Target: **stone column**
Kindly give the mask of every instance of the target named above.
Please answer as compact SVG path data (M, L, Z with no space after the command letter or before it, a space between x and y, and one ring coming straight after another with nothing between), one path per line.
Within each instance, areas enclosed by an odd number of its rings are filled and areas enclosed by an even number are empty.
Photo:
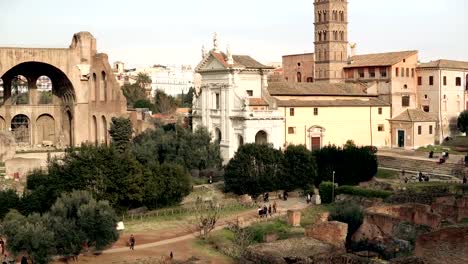
M28 77L28 85L29 103L27 104L32 105L37 105L38 103L38 96L39 94L37 90L37 81L38 77Z
M301 211L299 210L288 210L287 213L288 224L294 227L298 227L300 226L301 218Z

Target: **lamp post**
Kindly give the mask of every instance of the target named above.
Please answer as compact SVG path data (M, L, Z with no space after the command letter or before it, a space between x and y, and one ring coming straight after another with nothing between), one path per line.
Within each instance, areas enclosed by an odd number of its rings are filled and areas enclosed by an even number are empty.
M335 171L333 171L332 176L332 182L333 186L332 187L332 202L334 202L334 197L335 199L334 195L335 179Z

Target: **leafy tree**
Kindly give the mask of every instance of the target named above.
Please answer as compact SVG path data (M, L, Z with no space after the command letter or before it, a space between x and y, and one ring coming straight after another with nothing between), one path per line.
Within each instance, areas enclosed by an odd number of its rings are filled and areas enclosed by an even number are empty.
M211 141L211 136L205 128L200 128L193 132L190 130L177 125L173 129L168 127L158 127L153 130L149 130L135 137L134 142L134 152L138 160L144 164L146 164L157 161L159 163L175 163L185 167L188 171L196 169L200 170L216 168L220 168L222 161L219 145Z
M136 101L133 106L135 108L146 108L150 110L153 110L154 108L154 106L149 100L145 99L140 99Z
M126 97L127 101L127 106L131 107L135 105L135 103L139 100L144 100L147 98L145 90L137 84L126 84L121 87L124 96Z
M187 196L190 192L191 188L191 180L184 168L179 165L166 163L161 165L159 172L158 179L164 191L159 198L159 204L166 205L170 205L181 202L183 197Z
M284 170L283 167L283 153L269 145L245 144L239 148L235 155L226 166L224 178L226 191L233 192L237 194L244 194L257 195L261 193L274 190L279 186L279 182L283 177Z
M144 192L143 188L144 184L143 178L144 168L135 158L131 152L119 153L114 147L100 146L82 145L79 152L73 149L69 149L61 161L55 160L51 161L48 167L48 176L41 181L35 179L28 181L28 187L27 196L35 197L39 197L43 199L40 209L49 208L55 200L61 193L68 192L75 190L87 190L94 194L99 200L107 200L114 206L122 209L141 206L143 200Z
M63 194L52 207L49 213L50 220L49 228L55 232L57 253L63 256L77 256L83 249L83 245L86 244L100 250L113 243L118 239L118 234L116 228L118 219L116 214L107 201L96 201L89 192L83 191L75 191L68 194Z
M316 174L316 167L314 158L311 151L308 150L305 146L301 145L297 146L291 145L285 150L284 155L284 165L285 173L280 182L281 188L286 190L291 191L297 188L302 188L303 190L307 190L313 186Z
M155 112L158 113L164 113L162 114L170 113L174 112L178 106L176 101L174 97L167 95L164 91L160 90L156 90L154 102L155 102Z
M119 152L123 152L129 148L130 142L132 136L133 128L132 130L132 125L130 119L122 117L113 117L109 132L110 135L112 139L112 144Z
M373 178L377 171L378 164L376 155L372 150L372 148L364 147L355 147L350 145L345 148L341 148L334 146L327 146L314 153L318 167L318 174L315 182L317 186L323 181L332 181L333 172L335 172L335 182L341 185L357 185L361 182L368 181Z
M180 99L180 107L192 108L193 97L194 95L195 90L192 86L187 93L188 94L182 94L178 96L178 99Z
M113 243L118 240L118 234L115 227L118 219L116 214L107 201L96 201L89 192L81 191L75 191L68 194L64 194L57 200L48 213L41 215L35 213L26 217L20 214L16 211L11 211L5 218L1 234L5 236L8 240L7 247L16 256L26 251L35 263L48 263L51 259L51 255L58 255L68 257L77 257L83 250L85 244L100 250Z
M457 125L460 132L464 133L468 132L468 111L466 110L461 113L460 114L457 121Z
M18 256L26 252L33 261L34 263L43 264L49 263L55 253L55 247L54 245L55 237L53 232L47 229L43 219L39 214L35 214L25 217L16 211L12 211L7 214L3 222L2 235L7 238L8 243L6 245L8 251L15 256Z
M10 209L18 209L20 206L20 199L16 191L10 189L5 191L1 190L0 191L0 220L3 219Z

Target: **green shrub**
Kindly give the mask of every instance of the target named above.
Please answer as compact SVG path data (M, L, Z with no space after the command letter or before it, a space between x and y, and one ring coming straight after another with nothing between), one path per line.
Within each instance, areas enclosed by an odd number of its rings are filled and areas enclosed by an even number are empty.
M321 202L327 204L332 202L333 200L332 194L333 190L333 183L331 182L322 182L319 186L319 193L321 198Z
M358 229L361 225L363 221L363 209L358 205L354 203L340 203L342 204L337 204L335 208L330 211L330 216L332 220L342 222L348 224L347 242L350 242L352 236Z
M378 190L367 189L359 187L353 186L341 186L336 189L335 195L344 194L352 195L357 196L369 198L380 198L385 199L392 195L392 192L388 191Z

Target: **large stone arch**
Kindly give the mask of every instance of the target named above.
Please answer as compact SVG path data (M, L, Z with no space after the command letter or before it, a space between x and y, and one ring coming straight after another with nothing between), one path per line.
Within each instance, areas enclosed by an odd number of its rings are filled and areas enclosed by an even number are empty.
M48 114L42 114L37 118L36 123L36 139L37 137L36 143L48 146L57 144L56 143L55 122L55 120L52 115Z
M75 101L75 90L69 78L64 72L52 65L35 61L28 61L15 65L3 74L0 78L3 80L4 98L5 104L9 98L11 102L12 96L13 83L16 76L23 76L27 79L30 92L30 100L29 104L38 104L37 91L37 81L40 76L47 76L52 81L52 93L55 98L59 98L65 104L73 104Z

